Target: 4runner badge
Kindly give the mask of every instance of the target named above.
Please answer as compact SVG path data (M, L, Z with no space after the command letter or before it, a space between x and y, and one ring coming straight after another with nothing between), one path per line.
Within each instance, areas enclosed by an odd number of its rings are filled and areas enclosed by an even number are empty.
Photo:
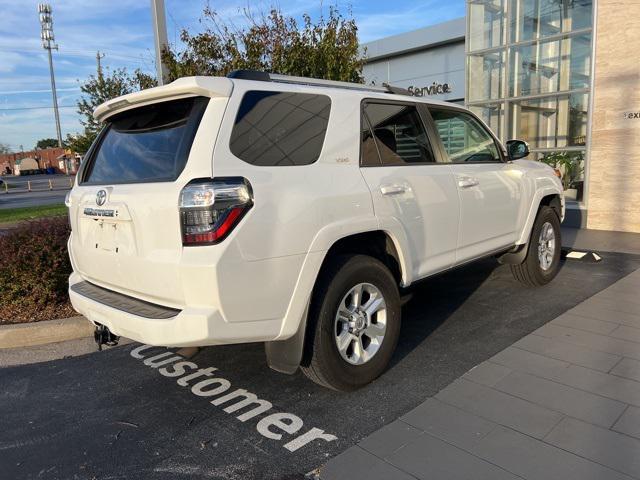
M105 204L107 195L106 191L102 189L97 192L96 197L96 203L99 207Z

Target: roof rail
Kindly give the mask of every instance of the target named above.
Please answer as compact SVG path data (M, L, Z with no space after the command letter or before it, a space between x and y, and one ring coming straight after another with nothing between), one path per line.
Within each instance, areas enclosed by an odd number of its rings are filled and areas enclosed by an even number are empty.
M327 87L341 88L362 91L370 91L382 93L390 93L411 96L411 93L407 90L384 83L382 87L346 82L311 78L270 73L261 71L251 70L237 70L230 72L227 76L228 78L261 81L267 81L283 83Z
M240 70L235 70L227 74L227 78L234 79L239 79L261 81L271 81L269 72L258 71L256 70Z
M398 94L400 95L413 96L411 92L408 90L404 88L398 87L393 86L387 83L382 83L383 87L390 93Z

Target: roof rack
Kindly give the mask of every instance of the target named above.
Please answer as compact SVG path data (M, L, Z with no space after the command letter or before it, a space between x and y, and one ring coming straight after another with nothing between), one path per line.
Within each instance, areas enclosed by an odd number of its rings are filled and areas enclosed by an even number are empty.
M231 72L227 76L227 78L259 81L283 83L327 87L341 88L362 91L371 91L381 93L388 93L412 96L408 90L383 83L382 87L338 81L327 80L304 77L277 74L254 70L236 70Z
M396 87L391 85L387 83L383 83L383 87L390 93L398 94L400 95L413 96L413 94L408 90L400 87Z

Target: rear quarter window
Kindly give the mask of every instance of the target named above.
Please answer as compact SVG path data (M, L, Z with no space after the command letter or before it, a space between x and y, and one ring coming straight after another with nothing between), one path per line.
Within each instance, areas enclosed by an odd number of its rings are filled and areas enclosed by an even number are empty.
M239 107L231 134L230 149L235 156L250 164L258 166L293 166L308 165L317 161L321 152L327 128L331 105L331 99L325 95L288 92L260 91L246 91Z
M132 109L116 115L109 119L90 155L83 176L83 184L113 184L173 181L178 177L184 168L198 127L208 101L206 97L191 97L184 99L167 101Z

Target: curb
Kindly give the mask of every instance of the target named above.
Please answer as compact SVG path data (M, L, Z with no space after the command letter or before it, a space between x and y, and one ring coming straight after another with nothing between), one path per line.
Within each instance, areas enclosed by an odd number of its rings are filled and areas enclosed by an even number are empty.
M30 323L3 325L0 326L0 349L25 347L53 343L82 338L89 337L93 334L94 326L82 316L77 316L68 318Z

